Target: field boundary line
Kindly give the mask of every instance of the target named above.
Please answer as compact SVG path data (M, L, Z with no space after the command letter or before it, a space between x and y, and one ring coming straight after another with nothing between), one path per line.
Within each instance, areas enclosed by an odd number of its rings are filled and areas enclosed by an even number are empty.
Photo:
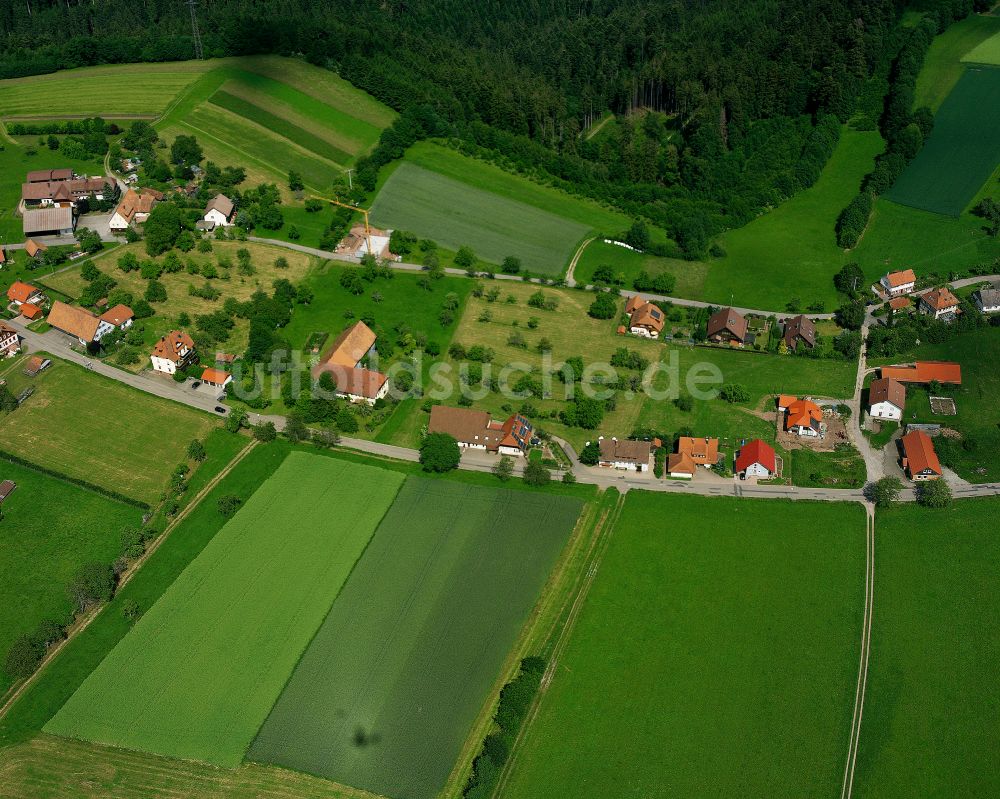
M574 271L585 249L591 243L598 237L592 236L585 239L578 247L571 259L564 279L567 285L571 288L575 287L576 283L574 277Z
M123 575L115 591L115 596L127 584L173 531L223 478L228 475L259 442L251 440L217 475L205 485L164 529L143 554ZM89 626L111 602L107 602L96 606L81 617L67 632L67 636L48 651L34 673L7 695L7 699L0 709L0 720L2 720L17 701L32 685L69 642L73 640Z
M865 576L865 599L858 675L849 741L849 747L841 794L841 799L851 799L853 790L856 762L859 747L870 654L874 582L874 551L875 541L874 534L875 520L873 507L866 506L866 553Z
M573 599L568 616L554 643L538 688L527 714L523 720L511 748L510 752L491 795L491 799L496 799L501 796L508 783L518 756L529 731L540 712L542 702L553 679L561 656L568 643L607 550L625 501L625 494L619 494L613 508L607 509L598 521L599 526L587 556L594 555L586 561L577 582L578 589L570 595ZM553 634L558 624L553 624Z

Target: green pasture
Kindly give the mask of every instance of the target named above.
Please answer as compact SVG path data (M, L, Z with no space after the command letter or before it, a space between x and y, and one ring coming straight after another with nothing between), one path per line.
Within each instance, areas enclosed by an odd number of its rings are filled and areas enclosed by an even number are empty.
M932 41L917 79L914 106L927 106L936 112L963 75L966 68L964 63L984 43L1000 31L1000 18L977 14L971 14L964 19L954 23Z
M691 299L701 299L709 266L701 262L659 257L633 251L598 238L587 245L576 265L573 278L578 285L592 285L595 270L602 266L610 266L616 274L625 278L624 288L632 288L634 279L643 271L652 276L663 274L672 275L676 281L672 296Z
M997 32L987 39L976 46L965 55L962 60L968 63L1000 66L1000 22L996 22L995 25ZM990 17L986 19L996 20L1000 18Z
M611 536L609 546L537 714L527 730L502 797L509 799L597 796L716 796L827 797L840 791L856 682L863 601L865 517L860 506L664 495L631 491Z
M872 651L854 789L857 797L997 796L1000 792L1000 698L996 686L996 664L1000 656L1000 605L995 588L1000 559L993 520L1000 511L998 498L965 499L937 512L910 503L877 513L876 522L876 564Z
M187 759L197 759L229 767L239 765L248 746L398 490L403 479L391 472L293 452L271 478L256 492L90 676L45 728L47 732Z
M575 499L411 478L404 485L250 749L249 759L290 767L383 795L430 799L441 790L474 721L579 514L582 504Z
M482 260L498 264L507 256L514 255L520 258L525 269L531 272L553 276L561 275L576 247L589 230L585 226L523 203L506 198L403 161L393 172L380 190L372 207L371 221L381 227L410 230L423 238L430 238L451 249L469 245Z
M8 385L15 394L30 386L35 392L16 410L0 418L0 449L73 477L151 504L160 498L173 468L184 459L191 439L204 437L219 422L209 415L168 400L150 395L56 358L48 369L31 379L17 369L7 375Z
M888 193L887 198L901 204L955 217L959 216L1000 163L1000 70L988 67L969 67L937 111L931 136Z
M0 625L0 657L5 656L11 643L22 634L31 634L42 620L64 621L72 608L66 588L74 573L83 564L93 562L110 563L119 555L122 529L141 522L141 511L70 483L0 458L0 480L13 480L18 487L3 503L3 521L0 525L0 607L5 608ZM0 661L0 696L11 683Z

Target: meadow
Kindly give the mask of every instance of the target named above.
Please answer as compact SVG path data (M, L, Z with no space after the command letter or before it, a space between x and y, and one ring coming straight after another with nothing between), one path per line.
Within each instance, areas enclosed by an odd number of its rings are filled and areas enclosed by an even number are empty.
M925 106L936 112L965 72L965 63L978 47L1000 31L1000 17L977 14L971 14L965 18L951 25L945 31L934 38L928 51L916 83L914 107Z
M231 767L238 765L254 736L398 490L403 478L390 472L292 452L278 470L252 496L92 674L46 726L45 732Z
M933 131L921 150L886 195L888 199L901 204L955 217L959 216L1000 163L1000 69L985 67L970 67L960 79L936 113Z
M656 495L630 491L590 591L538 711L514 755L514 765L502 796L511 799L562 796L717 796L826 797L840 788L857 673L857 653L863 601L865 515L857 506Z
M614 244L609 244L600 239L595 239L586 246L575 268L573 277L577 285L592 285L595 270L602 266L608 266L625 279L625 288L631 288L634 280L641 271L653 277L667 273L675 278L675 286L672 296L690 299L701 299L709 266L702 262L653 256L645 253L639 253Z
M71 602L65 589L78 567L91 562L111 563L120 552L120 533L127 526L140 524L142 514L140 510L70 483L0 458L0 480L13 480L18 487L3 503L3 522L0 526L0 606L6 609L0 621L0 657L4 656L17 636L32 633L42 620L64 621L71 611ZM0 697L12 682L0 664Z
M1000 66L1000 22L995 22L996 33L976 46L965 55L962 60L965 62L975 64L984 64L994 66ZM987 19L997 20L997 17L991 17Z
M404 485L250 749L248 758L326 777L382 795L430 799L441 790L476 717L579 514L580 500L410 477Z
M983 521L1000 512L998 498L964 499L945 509L936 511L909 504L878 512L872 655L853 795L860 797L963 796L994 796L1000 794L1000 729L995 722L1000 710L995 674L1000 651L1000 610L994 585L1000 564L993 526Z
M32 379L16 369L7 376L9 388L16 394L30 385L35 391L18 409L0 418L0 448L36 464L149 504L157 501L165 488L171 469L184 459L190 440L203 437L219 423L213 417L170 401L148 395L67 362L54 360L52 366Z

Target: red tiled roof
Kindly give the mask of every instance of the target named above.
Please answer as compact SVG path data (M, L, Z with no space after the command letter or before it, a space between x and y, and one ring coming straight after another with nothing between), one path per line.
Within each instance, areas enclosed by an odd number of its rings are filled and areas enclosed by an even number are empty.
M321 358L321 365L329 364L339 366L354 367L364 358L376 341L376 334L363 322L359 321L345 330L330 344L325 353ZM313 376L318 377L318 372Z
M186 347L188 351L194 350L194 341L188 334L175 330L170 332L159 340L154 347L152 353L154 357L163 358L178 363L182 361L184 356L179 353Z
M934 289L921 296L921 301L936 311L941 311L958 306L959 302L957 298L947 287Z
M208 367L204 369L201 377L202 381L218 385L223 385L231 376L228 372L219 369Z
M891 288L897 288L908 283L912 283L916 281L916 277L912 269L907 269L899 271L886 274L886 280Z
M60 301L54 301L47 320L51 326L74 336L85 342L92 342L95 337L100 326L100 318L85 308L69 305Z
M123 304L119 304L106 310L99 318L117 327L121 325L130 319L134 318L134 314L131 308Z
M42 316L43 312L40 307L32 303L24 303L19 308L21 315L30 320L34 320Z
M911 298L904 296L892 298L889 302L889 306L894 310L900 310L904 308L911 307L912 303Z
M901 383L928 383L935 381L941 383L962 385L961 365L953 362L919 361L912 366L893 366L881 367L880 372L882 378L891 378Z
M744 471L755 463L759 463L772 473L776 472L776 458L774 449L759 438L747 443L741 450L736 461L736 472Z
M912 475L928 470L938 475L942 474L941 465L934 449L933 443L929 436L921 430L913 430L902 437L902 443L907 464L907 468Z
M27 302L28 298L34 294L39 293L39 289L29 284L20 281L16 281L7 289L7 296L9 301L21 303Z
M313 377L318 378L324 373L330 373L335 381L337 392L370 399L376 399L380 391L388 379L386 375L370 369L344 366L327 362L319 365L312 370Z
M786 415L785 430L789 430L794 427L814 427L814 422L818 422L822 420L822 410L814 403L810 401L802 399L798 399L787 406Z

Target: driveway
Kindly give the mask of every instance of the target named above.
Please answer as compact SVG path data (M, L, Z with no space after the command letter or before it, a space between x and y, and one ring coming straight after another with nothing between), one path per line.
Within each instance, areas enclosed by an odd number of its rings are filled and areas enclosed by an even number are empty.
M109 224L114 212L107 212L103 213L90 213L80 216L77 223L77 229L84 228L88 228L98 233L102 241L115 241L119 240L110 232Z

